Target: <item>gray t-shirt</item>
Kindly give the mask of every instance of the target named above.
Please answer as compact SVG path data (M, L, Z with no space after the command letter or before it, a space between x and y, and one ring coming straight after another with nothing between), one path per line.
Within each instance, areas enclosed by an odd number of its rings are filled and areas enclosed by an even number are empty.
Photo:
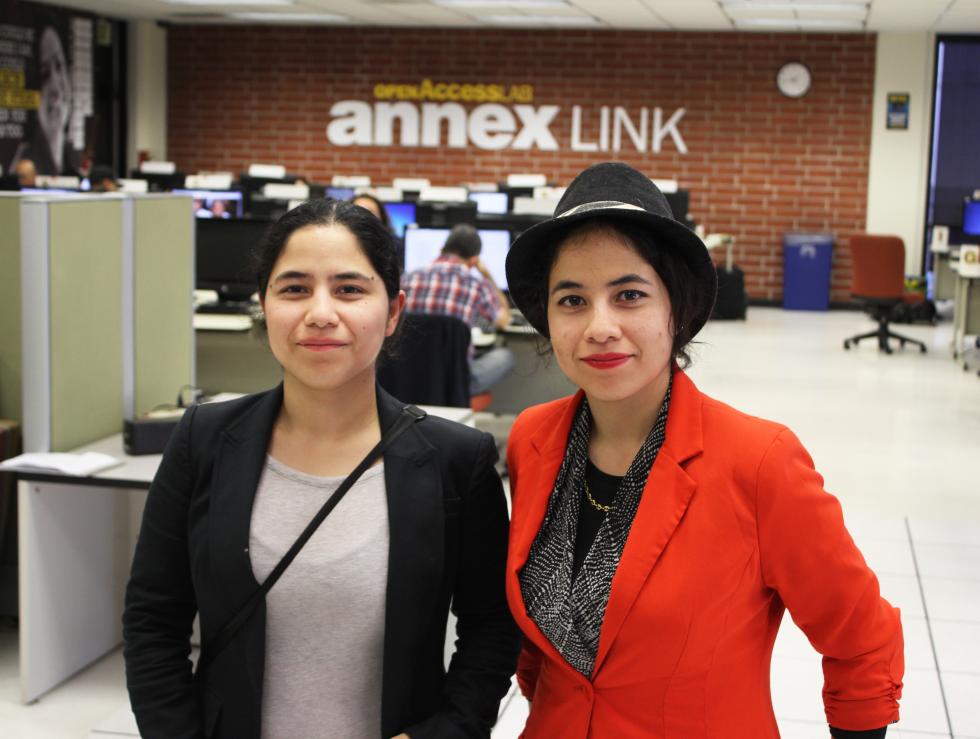
M266 597L267 617L261 736L265 739L376 739L380 735L385 602L389 543L388 513L382 464L367 470L321 525ZM263 581L344 477L315 477L288 467L269 456L259 483L250 521L250 557L256 581Z

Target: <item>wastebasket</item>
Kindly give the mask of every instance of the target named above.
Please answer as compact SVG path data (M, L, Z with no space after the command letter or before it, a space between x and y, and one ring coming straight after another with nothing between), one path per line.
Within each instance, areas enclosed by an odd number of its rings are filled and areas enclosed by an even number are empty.
M833 241L833 235L821 233L786 233L784 239L783 308L790 310L815 310L826 311L829 306Z

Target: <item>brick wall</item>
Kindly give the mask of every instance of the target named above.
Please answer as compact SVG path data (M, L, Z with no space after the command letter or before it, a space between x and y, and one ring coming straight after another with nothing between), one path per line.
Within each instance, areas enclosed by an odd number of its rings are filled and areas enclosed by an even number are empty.
M657 178L676 178L691 194L691 215L709 230L736 234L738 263L746 272L748 289L753 298L780 299L782 288L782 234L789 230L825 230L836 234L832 300L847 300L850 275L847 237L865 226L875 46L872 35L438 30L177 26L168 31L168 156L187 172L209 169L243 171L250 162L274 162L320 182L335 174L366 174L382 185L395 176L426 176L435 184L501 180L508 172L540 172L562 185L588 164L609 159L624 160ZM350 98L372 102L376 82L419 83L426 77L434 81L534 85L534 105L562 106L550 129L559 143L559 151L332 146L325 135L332 103ZM638 123L640 108L661 107L666 120L677 107L687 109L678 127L689 151L681 155L668 135L659 153L636 151L626 136L620 152L575 152L569 147L572 105L583 105L583 140L596 141L600 105L624 106ZM774 89L776 68L789 59L803 61L813 71L813 89L801 100L786 99Z

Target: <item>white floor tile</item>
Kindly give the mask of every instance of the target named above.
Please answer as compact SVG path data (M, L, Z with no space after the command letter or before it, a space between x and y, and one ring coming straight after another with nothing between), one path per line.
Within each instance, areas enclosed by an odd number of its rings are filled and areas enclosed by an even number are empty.
M977 546L980 539L980 528L975 520L969 519L964 520L948 516L938 517L927 515L910 516L909 523L914 543L957 544Z
M777 719L781 739L829 739L830 736L828 727L825 722L818 722L798 721L783 719Z
M922 583L930 619L949 620L963 620L980 622L980 580L967 580L924 577Z
M975 739L980 738L980 675L954 674L943 673L943 683L954 733L957 739Z
M924 619L904 618L902 622L905 645L905 663L906 669L919 669L935 671L936 666L927 623Z
M948 621L930 620L940 671L944 674L948 671L970 673L980 676L980 623L965 621ZM980 691L976 697L980 702Z
M865 538L858 545L869 567L879 576L892 575L915 577L916 571L911 547L907 539L902 540Z
M899 726L903 730L925 732L943 733L948 731L940 688L938 673L934 670L906 669L904 681L903 694L900 704L900 719Z
M898 575L886 573L876 573L878 577L882 596L886 598L892 605L900 609L903 619L912 618L925 618L922 601L922 597L917 578L911 575Z
M777 657L772 659L771 680L771 688L774 711L777 719L820 723L826 721L822 698L823 678L820 655L814 653L812 657L806 659Z
M980 581L980 546L973 546L958 544L921 543L914 546L920 574L924 578L948 578Z

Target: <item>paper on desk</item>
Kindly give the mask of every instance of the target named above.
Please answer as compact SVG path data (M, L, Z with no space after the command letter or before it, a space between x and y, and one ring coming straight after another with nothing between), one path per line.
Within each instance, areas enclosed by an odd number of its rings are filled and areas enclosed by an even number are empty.
M0 462L0 470L9 470L84 476L88 476L106 469L123 464L122 460L107 454L95 452L86 452L82 453L26 453Z

